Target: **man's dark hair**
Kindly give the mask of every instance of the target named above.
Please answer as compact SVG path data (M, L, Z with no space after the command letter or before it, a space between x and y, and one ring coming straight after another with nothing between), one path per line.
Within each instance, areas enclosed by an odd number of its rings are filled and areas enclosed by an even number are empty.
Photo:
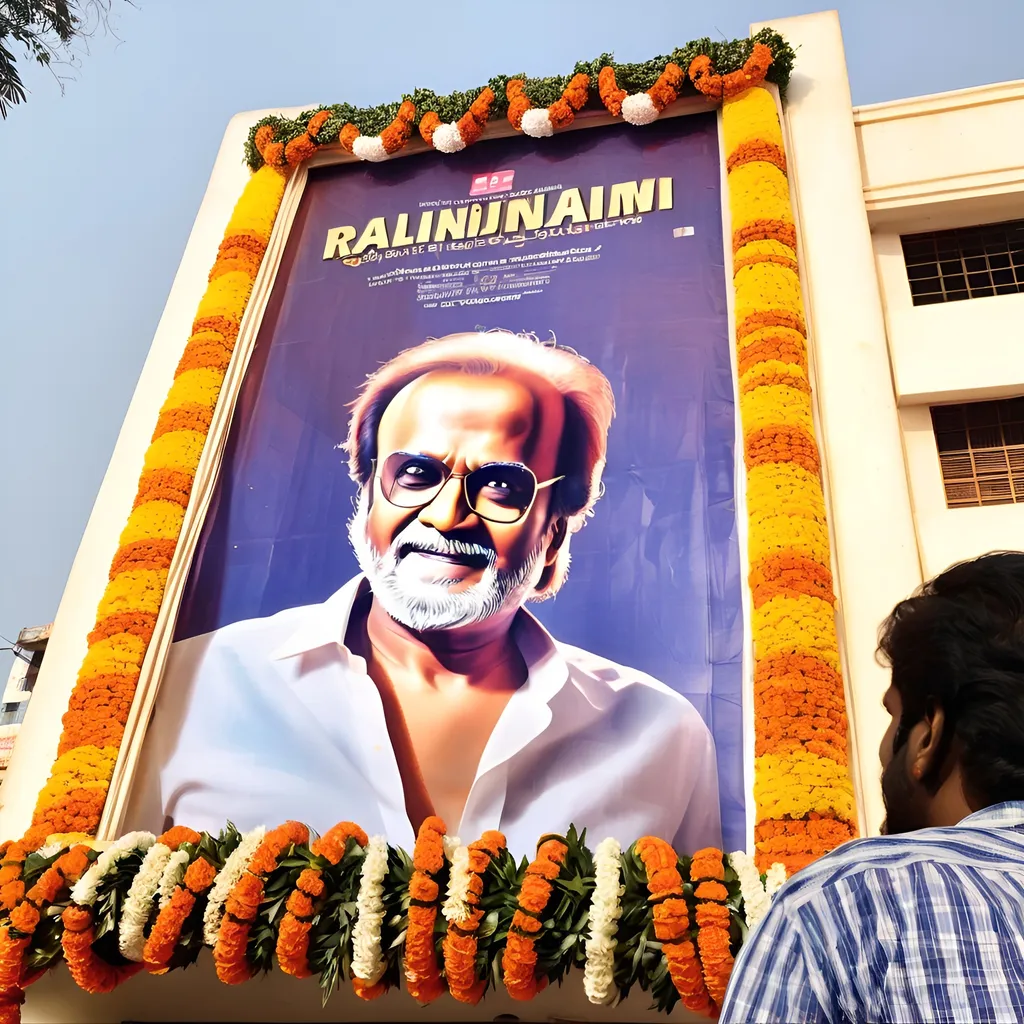
M892 684L902 700L902 712L894 747L899 750L912 727L932 708L941 706L947 721L940 751L940 761L953 749L961 768L968 797L986 806L1004 801L1024 799L1024 552L996 552L955 565L925 584L911 597L899 603L880 628L879 651L892 670Z

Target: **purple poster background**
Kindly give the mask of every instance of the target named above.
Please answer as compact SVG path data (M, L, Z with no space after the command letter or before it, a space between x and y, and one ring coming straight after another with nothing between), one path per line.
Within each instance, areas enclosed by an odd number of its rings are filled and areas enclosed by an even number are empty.
M380 165L348 165L311 171L240 396L215 496L191 570L177 625L177 640L234 622L324 600L359 571L345 534L355 492L338 445L346 433L347 407L366 375L404 348L457 331L498 327L556 338L596 363L613 385L618 413L610 432L605 494L587 527L573 538L571 576L555 600L530 607L556 638L649 673L684 694L710 724L717 747L726 849L745 848L741 710L743 629L734 486L735 417L723 259L719 152L715 116L711 114L665 120L644 128L619 126L566 133L540 142L520 137L481 144L453 157L427 154ZM435 252L350 265L321 258L329 229L408 214L412 232L423 209L467 203L474 174L514 169L513 193L550 188L548 214L562 189L580 188L661 177L673 178L674 208L646 213L638 223L588 224L582 233L508 238L463 251ZM504 267L460 270L414 282L408 270L500 258L511 260Z

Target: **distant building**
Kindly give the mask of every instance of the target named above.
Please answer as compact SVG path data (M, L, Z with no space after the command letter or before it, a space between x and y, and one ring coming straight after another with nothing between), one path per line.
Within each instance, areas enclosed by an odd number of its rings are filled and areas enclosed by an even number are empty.
M44 626L25 628L20 631L14 651L15 657L0 704L0 785L3 780L31 697L50 634L52 624Z

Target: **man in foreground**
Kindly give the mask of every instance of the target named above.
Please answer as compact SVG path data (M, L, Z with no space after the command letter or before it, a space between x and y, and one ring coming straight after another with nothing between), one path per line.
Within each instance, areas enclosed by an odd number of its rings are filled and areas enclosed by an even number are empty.
M897 606L883 625L879 649L891 667L891 684L883 702L893 719L881 745L882 785L887 817L881 836L849 843L800 872L786 886L739 956L721 1018L722 1022L1004 1022L1024 1020L1024 552L992 554L952 567Z

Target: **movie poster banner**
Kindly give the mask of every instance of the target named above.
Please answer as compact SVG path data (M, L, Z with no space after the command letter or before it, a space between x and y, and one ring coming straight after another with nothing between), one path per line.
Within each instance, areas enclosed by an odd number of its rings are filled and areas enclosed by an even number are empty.
M243 383L133 786L126 827L160 831L174 821L216 833L229 817L240 829L295 818L320 831L347 819L411 851L417 825L433 812L467 842L497 827L516 856L533 853L539 836L585 826L593 840L658 835L682 850L747 848L744 772L744 627L735 458L737 432L723 250L721 167L716 113L704 113L637 127L621 125L561 134L544 142L510 137L439 160L428 154L379 165L333 165L310 170Z

